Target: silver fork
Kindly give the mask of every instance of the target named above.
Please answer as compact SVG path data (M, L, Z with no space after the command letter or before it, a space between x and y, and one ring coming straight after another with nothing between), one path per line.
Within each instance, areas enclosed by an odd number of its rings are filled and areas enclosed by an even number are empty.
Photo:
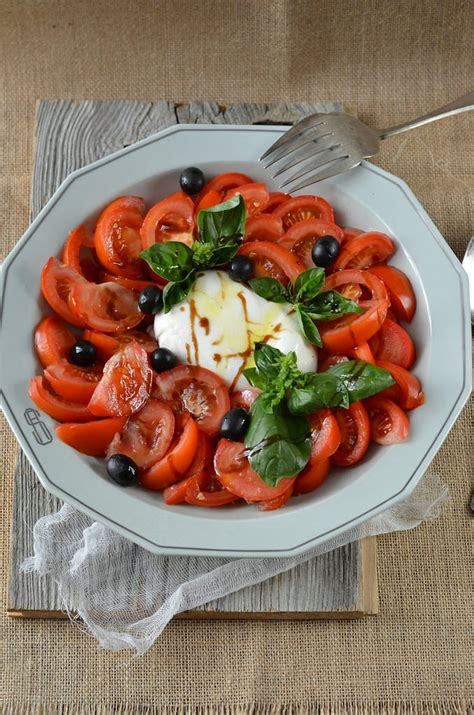
M316 182L336 175L358 166L363 159L374 156L379 150L379 141L389 137L451 115L474 109L474 91L442 107L414 120L385 129L372 129L353 116L346 113L318 113L310 115L297 123L281 136L260 158L265 168L274 167L273 179L279 178L280 187L295 191Z

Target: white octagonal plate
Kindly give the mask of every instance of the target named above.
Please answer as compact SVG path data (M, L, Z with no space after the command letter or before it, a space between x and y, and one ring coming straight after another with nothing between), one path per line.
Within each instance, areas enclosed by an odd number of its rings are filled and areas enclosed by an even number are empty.
M377 514L411 492L445 438L470 391L471 361L467 279L462 267L409 188L401 180L368 163L344 175L305 189L305 193L321 194L334 205L339 224L384 231L396 238L397 250L391 262L406 272L413 283L419 306L410 330L419 355L413 370L422 381L427 403L411 415L411 432L407 442L384 448L372 448L363 462L352 469L335 471L317 492L293 499L280 511L263 513L251 506L217 510L164 505L161 495L136 487L124 489L107 479L103 461L80 455L54 437L54 421L37 410L28 397L28 381L40 369L31 343L35 325L48 310L39 290L41 268L50 255L59 254L67 232L86 219L92 222L102 207L114 197L128 193L143 196L149 205L176 189L179 174L184 166L198 165L210 176L226 171L239 171L266 182L269 178L256 159L281 134L281 127L181 125L171 128L69 175L2 265L2 400L9 423L45 489L151 551L163 553L227 556L281 556L299 553Z

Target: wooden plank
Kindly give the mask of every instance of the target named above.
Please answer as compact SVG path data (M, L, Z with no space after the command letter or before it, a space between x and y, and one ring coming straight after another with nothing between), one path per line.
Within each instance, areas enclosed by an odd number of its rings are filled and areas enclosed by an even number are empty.
M290 123L309 112L338 109L333 102L321 103L236 104L224 109L215 103L192 102L178 107L166 101L152 102L124 100L80 102L45 100L38 103L36 141L32 193L32 218L36 215L66 175L75 169L177 122L196 123ZM377 611L375 538L363 542L351 544L319 557L266 581L204 605L199 610L180 617L271 618L331 618L354 617ZM44 491L24 456L20 455L15 476L12 534L11 569L8 613L13 616L48 617L63 617L56 585L49 579L19 572L20 563L33 552L32 528L37 519L60 508L61 502Z

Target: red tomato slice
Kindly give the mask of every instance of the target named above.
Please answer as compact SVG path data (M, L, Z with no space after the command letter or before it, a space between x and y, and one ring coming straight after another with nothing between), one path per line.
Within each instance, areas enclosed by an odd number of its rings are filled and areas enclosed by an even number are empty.
M408 277L401 271L393 266L381 265L371 267L370 271L381 279L384 283L387 289L390 299L391 307L399 320L410 322L415 314L416 308L416 297Z
M268 241L253 241L242 244L238 251L238 255L247 255L254 261L255 267L255 277L261 277L268 276L276 279L286 285L290 279L292 283L302 271L304 267L290 251L279 244Z
M253 216L259 214L265 209L269 202L270 196L265 184L261 183L249 183L237 187L227 192L225 196L225 201L239 194L243 197L245 204L248 216Z
M372 299L360 305L366 308L364 314L350 314L332 322L320 323L319 327L325 349L333 353L346 353L356 346L368 341L379 329L385 319L388 307L388 294L382 281L369 272L352 269L348 269L334 273L327 278L324 286L325 290L335 289L339 290L348 284L358 284L371 293Z
M114 454L124 454L128 456L142 469L147 469L164 457L172 442L175 429L175 418L171 409L160 401L150 398L139 412L130 417L121 431L115 435L107 450L108 457Z
M65 423L55 427L55 432L61 441L80 452L92 456L105 456L106 451L115 434L121 431L125 423L126 417L120 418L111 418L82 423Z
M103 360L107 360L124 345L133 341L138 343L149 353L153 352L159 345L148 333L132 330L112 336L92 330L86 329L83 334L83 339L90 341L96 346L99 357Z
M182 414L177 421L177 433L176 438L169 451L168 454L143 473L140 479L140 483L148 489L157 490L163 489L178 481L188 470L192 462L199 443L200 433L196 423L188 414Z
M408 417L404 411L394 402L387 398L378 395L364 400L370 421L370 432L372 440L381 445L388 445L398 443L403 441L408 437L410 425Z
M294 481L294 477L281 479L276 486L266 484L251 467L247 459L243 454L244 448L243 443L221 439L218 444L214 459L214 467L219 480L227 490L248 502L266 501L280 496L287 491Z
M269 202L263 212L267 214L273 212L274 209L285 201L290 198L290 195L282 192L270 192L269 196L270 198Z
M349 351L349 354L352 358L368 362L375 364L375 360L372 352L368 343L364 342L356 346Z
M296 495L308 493L312 492L324 482L328 475L330 468L330 459L321 459L307 465L304 470L300 473L296 479L294 487L294 492Z
M164 488L163 495L165 503L169 505L173 505L185 502L188 488L194 480L198 483L199 489L204 489L208 484L210 480L210 475L214 453L210 440L204 433L200 432L198 445L192 462L186 474L185 478L176 483Z
M71 348L76 341L75 337L58 317L54 316L48 316L39 323L35 331L34 340L35 348L39 359L43 367L56 363L60 360L67 357Z
M405 410L409 410L414 409L422 405L425 401L420 382L414 375L404 368L394 363L382 360L377 362L377 365L385 369L390 373L397 384L390 387L380 393L380 396L388 397L399 404Z
M233 392L230 397L231 401L231 407L240 407L248 410L261 392L261 390L257 388L253 387L249 387L239 391Z
M152 381L152 371L149 365L148 355L142 346L135 342L130 342L108 360L104 367L103 376L97 386L89 404L90 411L95 415L100 417L117 416L129 416L139 411L148 399L150 394Z
M197 204L204 195L212 190L223 194L232 189L239 186L251 183L253 183L252 179L246 175L241 173L225 173L215 177L208 182L198 196Z
M380 329L369 342L372 351L377 361L387 361L401 366L408 369L412 366L416 358L416 352L414 344L408 333L398 323L386 318Z
M179 241L191 246L194 240L193 234L194 220L193 222L194 204L191 198L182 192L176 192L154 205L147 213L141 228L141 239L145 249L157 242L174 241Z
M363 233L364 232L360 229L352 227L342 227L342 229L344 233L344 240L348 240L357 236Z
M339 466L349 466L357 463L363 458L368 448L370 439L370 421L366 410L361 402L354 402L348 409L338 408L334 411L341 433L341 443L338 449L332 457L333 462Z
M363 269L385 260L391 256L395 250L393 242L387 235L379 232L367 232L356 236L344 242L338 257L333 267L333 270L353 269Z
M314 218L298 222L290 227L279 241L279 244L287 248L293 252L305 266L309 268L314 266L311 253L315 243L320 237L328 235L334 236L341 243L344 237L343 232L338 226L323 219Z
M83 327L84 323L76 313L72 311L69 305L69 296L73 287L81 285L89 285L83 276L74 269L63 265L54 257L50 257L46 263L42 271L41 278L41 290L45 299L50 306L58 315L71 324Z
M251 216L247 219L245 227L245 241L252 241L261 240L270 241L277 241L283 234L283 228L281 219L267 214L262 214L255 216Z
M133 196L122 196L111 202L100 215L96 225L94 240L98 259L107 271L115 275L132 278L138 278L142 275L143 263L139 256L142 247L140 235L140 230L146 210L145 204L142 198Z
M86 405L74 403L65 400L55 393L52 388L43 377L37 376L30 379L29 392L29 396L39 409L43 411L56 420L62 422L85 422L94 419L94 415L91 413Z
M191 365L181 365L155 376L155 385L153 395L168 404L177 413L187 412L195 419L200 429L210 436L214 436L218 433L223 416L230 408L230 400L227 385L217 374L205 368Z
M100 331L114 333L124 331L137 325L143 318L143 313L139 310L137 296L135 292L116 283L110 282L97 285L85 282L72 286L69 296L69 305L74 312L87 327Z
M222 202L223 200L223 193L219 191L214 190L210 190L202 196L202 197L196 205L194 212L194 217L196 218L200 211L206 209L210 208Z
M321 363L318 363L318 372L322 372L326 371L329 367L349 360L348 356L342 355L329 355L323 359Z
M310 458L310 463L314 463L328 458L334 454L340 445L341 439L341 433L336 418L330 409L322 409L309 417L310 427L311 431L310 434L312 446Z
M51 365L45 369L45 377L56 393L63 398L72 402L83 404L88 404L96 387L102 376L102 365L97 365L90 367L79 367L70 363L68 360L64 359L56 363Z
M83 267L80 260L80 254L82 246L90 248L94 246L93 240L85 226L82 224L73 229L66 240L63 250L62 259L62 263L76 270L78 273L83 274Z
M224 487L221 484L219 489L211 491L202 489L199 483L199 479L195 477L191 479L187 489L185 498L186 502L195 506L206 507L217 507L232 503L236 501L238 497L230 492Z
M124 287L137 292L141 292L145 288L151 285L155 285L160 282L161 278L155 273L157 280L135 279L126 278L112 275L105 272L100 272L98 276L101 283L106 282L114 282Z
M334 212L330 204L322 197L310 195L304 195L296 197L288 198L288 200L278 205L271 214L282 219L285 232L295 223L309 219L320 218L325 220L334 224Z
M276 510L280 508L285 505L293 493L294 485L292 484L288 489L279 496L275 497L272 499L258 502L258 509L261 511L271 511Z

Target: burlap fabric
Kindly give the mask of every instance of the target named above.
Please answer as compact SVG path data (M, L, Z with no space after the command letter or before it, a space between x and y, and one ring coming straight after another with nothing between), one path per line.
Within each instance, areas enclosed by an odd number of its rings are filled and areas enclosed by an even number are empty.
M415 115L472 89L474 5L468 0L331 0L243 0L225 1L91 0L55 2L3 0L0 18L0 43L2 78L0 237L3 256L27 227L35 106L37 98L165 98L177 101L213 99L223 103L248 100L339 99L355 107L362 118L381 126ZM472 411L465 410L435 461L434 468L449 485L452 501L441 518L414 531L379 538L380 616L353 622L179 622L170 625L154 648L143 659L131 659L128 653L101 653L95 641L67 622L2 619L1 701L7 713L212 712L466 713L472 700L468 635L471 581L468 502L472 467ZM408 182L460 257L472 231L473 116L465 115L389 141L376 161ZM5 588L15 447L8 428L2 430L3 477L2 482L3 587Z

